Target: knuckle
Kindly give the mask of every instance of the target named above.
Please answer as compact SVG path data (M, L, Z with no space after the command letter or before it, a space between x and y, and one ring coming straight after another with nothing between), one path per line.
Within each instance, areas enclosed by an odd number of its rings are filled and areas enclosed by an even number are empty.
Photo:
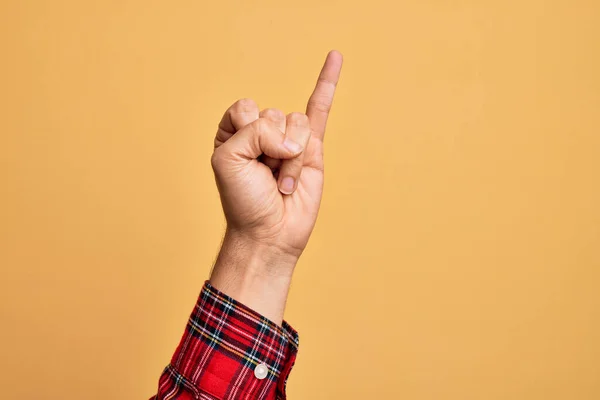
M232 111L238 113L249 112L258 109L257 103L253 100L249 98L243 98L236 101L231 108Z
M318 83L325 86L329 86L334 89L335 89L337 85L337 81L334 81L323 77L319 77L318 79Z
M329 101L325 98L314 96L310 98L308 105L312 108L316 110L321 112L328 113L330 112L332 106L331 101Z
M288 122L292 125L301 126L308 125L308 117L306 114L298 112L293 112L288 115Z
M269 135L273 129L273 122L266 118L262 117L257 119L251 123L251 126L253 130L256 135L261 136Z
M274 120L280 120L284 118L284 114L281 110L274 108L267 108L261 113L263 117L268 118Z

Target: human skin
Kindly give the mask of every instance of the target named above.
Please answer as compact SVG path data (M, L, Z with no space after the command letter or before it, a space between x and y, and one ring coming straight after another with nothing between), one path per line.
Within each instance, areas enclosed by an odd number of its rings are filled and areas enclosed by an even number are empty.
M322 196L324 177L323 143L326 127L342 65L342 54L332 50L327 57L307 106L305 114L296 112L286 115L278 109L260 110L252 99L237 100L225 113L218 127L211 161L227 224L223 242L210 278L213 286L278 324L282 323L284 310L294 269L299 258L307 244L316 221Z

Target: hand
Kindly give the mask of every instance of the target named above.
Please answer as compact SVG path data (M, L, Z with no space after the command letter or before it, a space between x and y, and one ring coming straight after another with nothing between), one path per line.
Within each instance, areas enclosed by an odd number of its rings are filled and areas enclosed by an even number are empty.
M323 189L323 141L328 115L331 108L342 64L342 55L334 51L329 53L321 72L314 91L308 102L306 114L294 113L285 116L280 110L270 109L260 112L255 102L247 99L238 101L227 110L220 124L215 140L215 150L211 159L227 223L226 241L230 237L273 250L286 257L297 259L305 248L316 221Z
M241 99L228 109L221 122L215 139L215 149L211 160L227 223L227 228L221 249L210 278L214 286L277 324L281 324L292 275L296 263L307 243L315 223L323 190L323 140L328 116L342 64L341 54L331 51L326 60L313 93L308 102L306 114L293 113L285 117L281 111L270 109L260 112L255 102Z

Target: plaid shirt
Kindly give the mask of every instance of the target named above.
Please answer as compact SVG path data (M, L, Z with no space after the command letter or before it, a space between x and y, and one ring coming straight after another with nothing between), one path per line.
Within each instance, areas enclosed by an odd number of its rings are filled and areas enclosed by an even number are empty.
M252 400L284 400L286 382L296 357L298 346L298 333L284 321L281 327L225 294L215 288L207 281L203 287L194 310L189 319L186 330L169 364L162 373L159 381L158 394L150 400L190 400L194 399L205 400L237 399Z

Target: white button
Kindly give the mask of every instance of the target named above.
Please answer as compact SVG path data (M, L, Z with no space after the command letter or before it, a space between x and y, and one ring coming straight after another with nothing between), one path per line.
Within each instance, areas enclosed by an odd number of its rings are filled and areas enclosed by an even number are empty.
M268 368L266 364L264 363L260 363L262 364L257 365L254 371L254 374L256 378L261 380L265 378L267 376L268 372Z

